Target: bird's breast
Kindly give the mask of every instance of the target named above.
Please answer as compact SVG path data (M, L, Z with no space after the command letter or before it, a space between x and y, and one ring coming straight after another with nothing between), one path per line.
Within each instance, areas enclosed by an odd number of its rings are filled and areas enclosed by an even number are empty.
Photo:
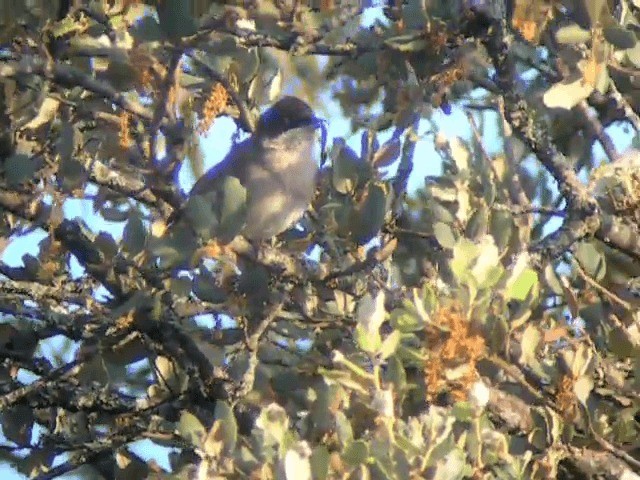
M248 192L247 213L247 221L243 234L250 239L261 239L273 237L290 227L300 218L309 205L315 192L315 185L318 167L313 155L313 144L310 140L307 145L299 144L294 148L282 148L284 145L266 145L261 155L262 161L249 164L243 183Z

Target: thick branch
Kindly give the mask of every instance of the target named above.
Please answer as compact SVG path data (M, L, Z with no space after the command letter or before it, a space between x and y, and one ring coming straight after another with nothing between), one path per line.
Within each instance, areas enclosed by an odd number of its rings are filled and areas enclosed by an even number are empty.
M571 248L576 242L595 233L600 225L597 204L563 155L556 147L545 125L536 119L536 113L523 96L517 91L515 63L510 53L510 41L499 22L495 22L482 40L496 69L496 83L503 92L505 117L515 134L537 157L540 162L556 181L560 192L566 201L568 214L567 219L559 230L532 248L546 257L554 258Z
M108 83L96 79L69 65L60 63L53 63L47 64L43 59L35 57L27 57L19 62L8 62L0 65L0 77L11 78L21 76L38 75L64 87L73 88L79 86L91 92L112 102L119 107L149 122L153 119L153 112L139 103L124 95Z

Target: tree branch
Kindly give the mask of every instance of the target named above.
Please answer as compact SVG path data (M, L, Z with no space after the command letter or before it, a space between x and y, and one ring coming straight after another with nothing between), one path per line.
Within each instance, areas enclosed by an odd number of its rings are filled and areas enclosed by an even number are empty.
M558 151L544 124L536 119L537 115L523 96L517 92L515 63L510 50L510 39L506 34L500 22L494 22L481 39L496 69L496 83L503 93L505 117L515 134L537 157L540 162L556 181L560 192L567 202L567 218L561 228L532 247L532 251L548 258L556 258L574 245L578 241L586 237L593 236L600 226L597 204L571 167L562 153Z
M97 95L110 101L124 110L148 121L153 120L153 112L139 103L122 94L109 84L89 76L80 70L67 64L57 63L46 63L43 59L34 57L27 57L19 62L8 62L0 65L0 77L13 78L20 76L38 75L64 87L73 88L79 86Z

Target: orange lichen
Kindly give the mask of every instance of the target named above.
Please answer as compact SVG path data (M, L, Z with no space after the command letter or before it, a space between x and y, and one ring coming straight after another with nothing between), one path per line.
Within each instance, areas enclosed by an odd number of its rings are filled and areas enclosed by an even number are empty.
M569 375L564 375L560 380L556 392L556 400L558 408L558 411L562 412L566 420L573 421L578 413L578 408L577 399L574 392L575 379Z
M430 82L437 84L440 88L445 87L449 87L458 81L462 80L465 76L465 69L460 63L456 62L444 70L430 77Z
M428 24L424 34L430 51L435 54L440 54L446 45L449 38L446 24L442 23L432 23L434 22Z
M477 363L485 354L485 343L483 338L479 335L472 333L470 323L462 314L462 310L457 306L441 307L434 316L434 323L426 329L429 353L425 365L425 380L428 396L433 397L447 388L454 400L462 400L466 398L469 388L478 378Z
M130 148L133 143L130 134L130 115L127 111L122 111L119 117L120 121L119 128L119 146L124 149Z
M216 118L220 115L226 106L229 100L229 95L225 88L219 83L215 83L212 87L208 98L204 106L202 114L202 119L198 127L198 133L205 136Z

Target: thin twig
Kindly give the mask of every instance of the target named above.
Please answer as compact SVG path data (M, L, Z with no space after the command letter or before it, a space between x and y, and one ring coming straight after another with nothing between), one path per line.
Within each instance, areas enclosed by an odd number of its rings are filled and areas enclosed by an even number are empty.
M172 52L165 78L160 88L148 134L150 139L150 162L156 163L157 159L157 137L159 128L163 120L167 113L169 106L168 100L170 92L175 85L176 81L177 73L181 65L181 60L183 53L182 49L178 48Z
M272 307L251 335L246 338L246 346L249 352L248 366L243 376L239 386L235 394L235 400L237 401L242 398L253 389L255 378L255 372L258 365L258 348L260 339L271 325L277 318L283 308L284 302L280 301Z
M624 308L628 310L632 308L631 304L627 302L612 292L601 285L596 281L590 277L582 267L575 257L573 257L573 262L576 267L577 271L584 281L585 281L610 299Z
M574 108L583 116L585 128L586 128L591 136L597 138L610 161L613 162L619 157L619 155L611 138L606 132L598 118L590 109L585 99L582 101Z

